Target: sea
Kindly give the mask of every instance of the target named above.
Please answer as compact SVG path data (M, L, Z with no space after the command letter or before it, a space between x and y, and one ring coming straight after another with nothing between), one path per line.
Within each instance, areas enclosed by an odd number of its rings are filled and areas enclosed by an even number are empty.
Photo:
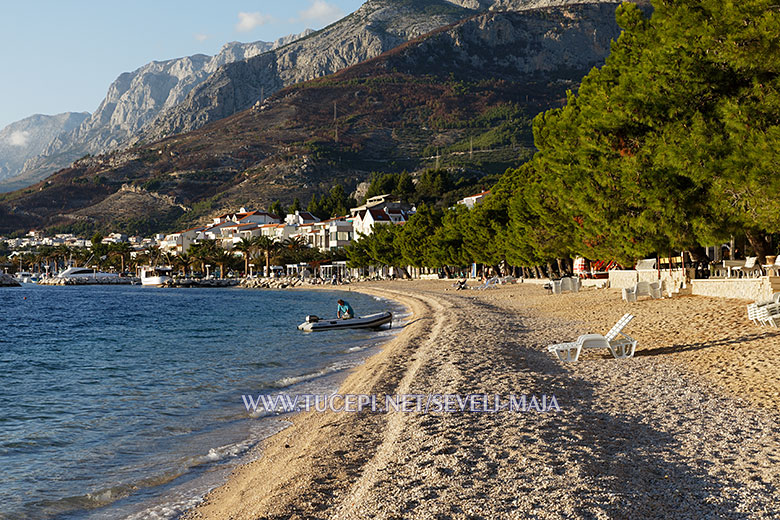
M339 297L350 302L358 316L391 309L395 325L402 321L406 310L397 303L354 292L322 290L165 289L134 286L26 286L0 289L0 519L56 519L175 518L199 502L207 491L221 484L236 465L252 460L258 442L289 425L289 415L248 413L241 395L276 394L316 394L334 392L349 370L373 355L395 330L371 331L347 330L311 333L296 330L307 314L334 317Z

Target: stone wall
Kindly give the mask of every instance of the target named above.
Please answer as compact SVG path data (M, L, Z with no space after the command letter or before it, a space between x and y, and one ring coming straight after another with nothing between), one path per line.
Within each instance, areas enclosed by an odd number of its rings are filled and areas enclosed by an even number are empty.
M771 298L772 294L772 288L768 277L760 277L762 278L724 279L700 279L691 281L692 290L692 294L712 297L731 298L755 301L767 300Z
M634 270L620 270L614 269L609 271L609 284L610 288L615 288L619 289L633 287L638 281L638 271Z
M662 290L666 295L671 291L676 292L681 288L686 286L687 280L685 272L681 269L674 269L671 273L667 270L661 270L659 279L659 271L656 269L642 270L613 270L609 271L609 277L610 287L619 289L633 287L638 281L649 282L655 282L660 279L663 283Z

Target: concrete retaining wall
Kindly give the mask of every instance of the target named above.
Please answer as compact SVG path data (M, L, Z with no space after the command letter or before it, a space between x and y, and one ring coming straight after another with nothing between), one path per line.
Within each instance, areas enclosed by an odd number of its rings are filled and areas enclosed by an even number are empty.
M615 288L619 289L632 287L639 281L638 276L638 271L634 270L618 270L614 269L609 271L609 284L610 288Z
M654 269L648 270L609 270L609 277L610 287L619 289L633 287L638 281L647 282L655 282L660 279L663 282L663 293L668 294L670 290L676 292L685 284L686 280L685 270L677 269L672 271L671 273L667 270L660 272L660 278L658 270Z
M691 281L692 294L712 297L731 298L755 301L769 300L772 295L772 288L768 277L762 277L760 278L726 279L700 279Z

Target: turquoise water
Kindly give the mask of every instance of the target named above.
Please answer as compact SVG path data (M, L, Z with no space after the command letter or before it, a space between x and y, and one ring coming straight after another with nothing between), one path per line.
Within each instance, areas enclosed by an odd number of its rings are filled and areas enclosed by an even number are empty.
M0 461L0 518L67 518L172 517L194 503L200 495L223 480L231 466L245 459L248 448L285 425L278 417L249 418L240 395L267 392L317 392L335 389L345 370L361 362L389 332L347 331L307 334L295 329L307 314L334 316L338 297L348 300L359 315L388 309L400 312L392 303L356 293L329 291L254 291L235 289L158 289L139 287L29 287L0 289Z

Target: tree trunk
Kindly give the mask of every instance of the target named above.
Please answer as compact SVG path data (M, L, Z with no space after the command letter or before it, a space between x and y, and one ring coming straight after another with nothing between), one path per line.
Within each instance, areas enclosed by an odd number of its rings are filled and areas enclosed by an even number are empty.
M566 269L564 266L565 264L565 260L561 258L556 258L557 267L560 274L562 277Z
M766 257L771 251L767 236L759 231L753 230L746 230L745 233L746 237L754 251L754 253L758 258L758 263L762 265L766 263Z
M398 270L401 274L401 277L405 279L411 279L411 276L405 267L398 267L394 269Z
M548 276L551 280L555 275L552 273L554 273L552 263L548 261L547 264L547 270Z

